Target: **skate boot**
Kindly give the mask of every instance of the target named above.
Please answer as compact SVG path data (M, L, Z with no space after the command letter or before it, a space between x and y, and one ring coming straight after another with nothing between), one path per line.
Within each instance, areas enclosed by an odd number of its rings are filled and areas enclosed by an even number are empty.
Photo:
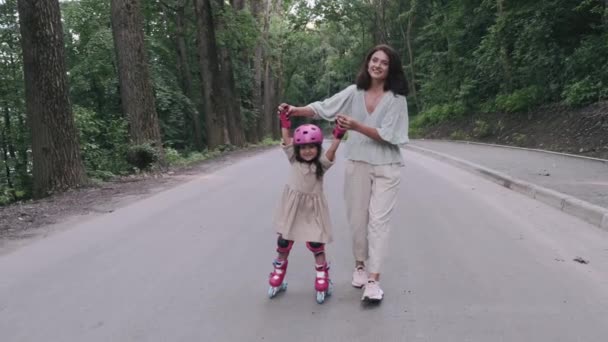
M287 270L288 260L278 260L278 259L273 262L274 269L272 273L271 272L269 278L269 282L270 288L269 286L268 294L269 298L275 297L278 293L287 289L287 282L285 282L285 276Z
M333 285L329 277L329 267L327 263L321 265L316 265L316 277L315 281L316 299L319 304L324 303L326 297L330 296L333 289Z

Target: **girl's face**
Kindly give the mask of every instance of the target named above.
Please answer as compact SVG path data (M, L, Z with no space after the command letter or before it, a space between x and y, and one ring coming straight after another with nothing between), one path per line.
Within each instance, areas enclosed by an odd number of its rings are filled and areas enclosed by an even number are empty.
M374 52L371 57L368 64L368 72L372 80L383 81L387 79L389 68L389 58L387 54L381 50L377 50L379 51Z
M300 157L304 160L308 162L314 160L317 156L319 152L318 150L318 146L314 144L305 144L300 147Z

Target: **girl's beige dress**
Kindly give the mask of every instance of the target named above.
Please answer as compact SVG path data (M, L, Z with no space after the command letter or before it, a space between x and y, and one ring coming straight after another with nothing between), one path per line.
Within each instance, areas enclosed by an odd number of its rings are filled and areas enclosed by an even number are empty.
M274 222L276 230L285 239L294 241L328 243L332 241L331 224L328 205L323 190L323 179L316 179L316 165L296 161L293 145L282 145L283 149L291 165L289 180L285 187L276 212ZM324 151L321 151L320 163L326 172L334 163L327 159Z

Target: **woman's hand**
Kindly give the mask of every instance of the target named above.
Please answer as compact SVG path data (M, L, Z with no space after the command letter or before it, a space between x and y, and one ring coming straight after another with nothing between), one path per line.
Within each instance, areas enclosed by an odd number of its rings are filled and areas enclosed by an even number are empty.
M352 130L357 131L360 126L360 123L356 120L349 116L344 114L338 114L337 117L336 121L340 128L348 130Z
M279 116L283 113L285 114L288 119L290 115L291 115L294 108L294 107L290 105L285 103L282 103L278 106L277 111L277 115L279 115Z

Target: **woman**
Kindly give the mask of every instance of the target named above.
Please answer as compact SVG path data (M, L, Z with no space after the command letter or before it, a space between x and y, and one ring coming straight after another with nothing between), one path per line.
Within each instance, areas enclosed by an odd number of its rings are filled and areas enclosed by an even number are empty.
M403 165L403 160L399 146L408 142L408 112L406 98L408 91L407 83L399 56L392 48L386 45L378 45L368 53L358 75L356 84L350 86L326 100L312 103L303 107L296 107L285 104L279 105L279 111L287 111L288 115L320 118L336 122L341 128L349 130L349 135L346 145L345 199L348 219L353 235L353 253L355 260L355 269L353 273L352 285L364 289L362 301L380 302L384 295L379 283L382 263L387 251L391 213L396 203L400 182L400 169Z

